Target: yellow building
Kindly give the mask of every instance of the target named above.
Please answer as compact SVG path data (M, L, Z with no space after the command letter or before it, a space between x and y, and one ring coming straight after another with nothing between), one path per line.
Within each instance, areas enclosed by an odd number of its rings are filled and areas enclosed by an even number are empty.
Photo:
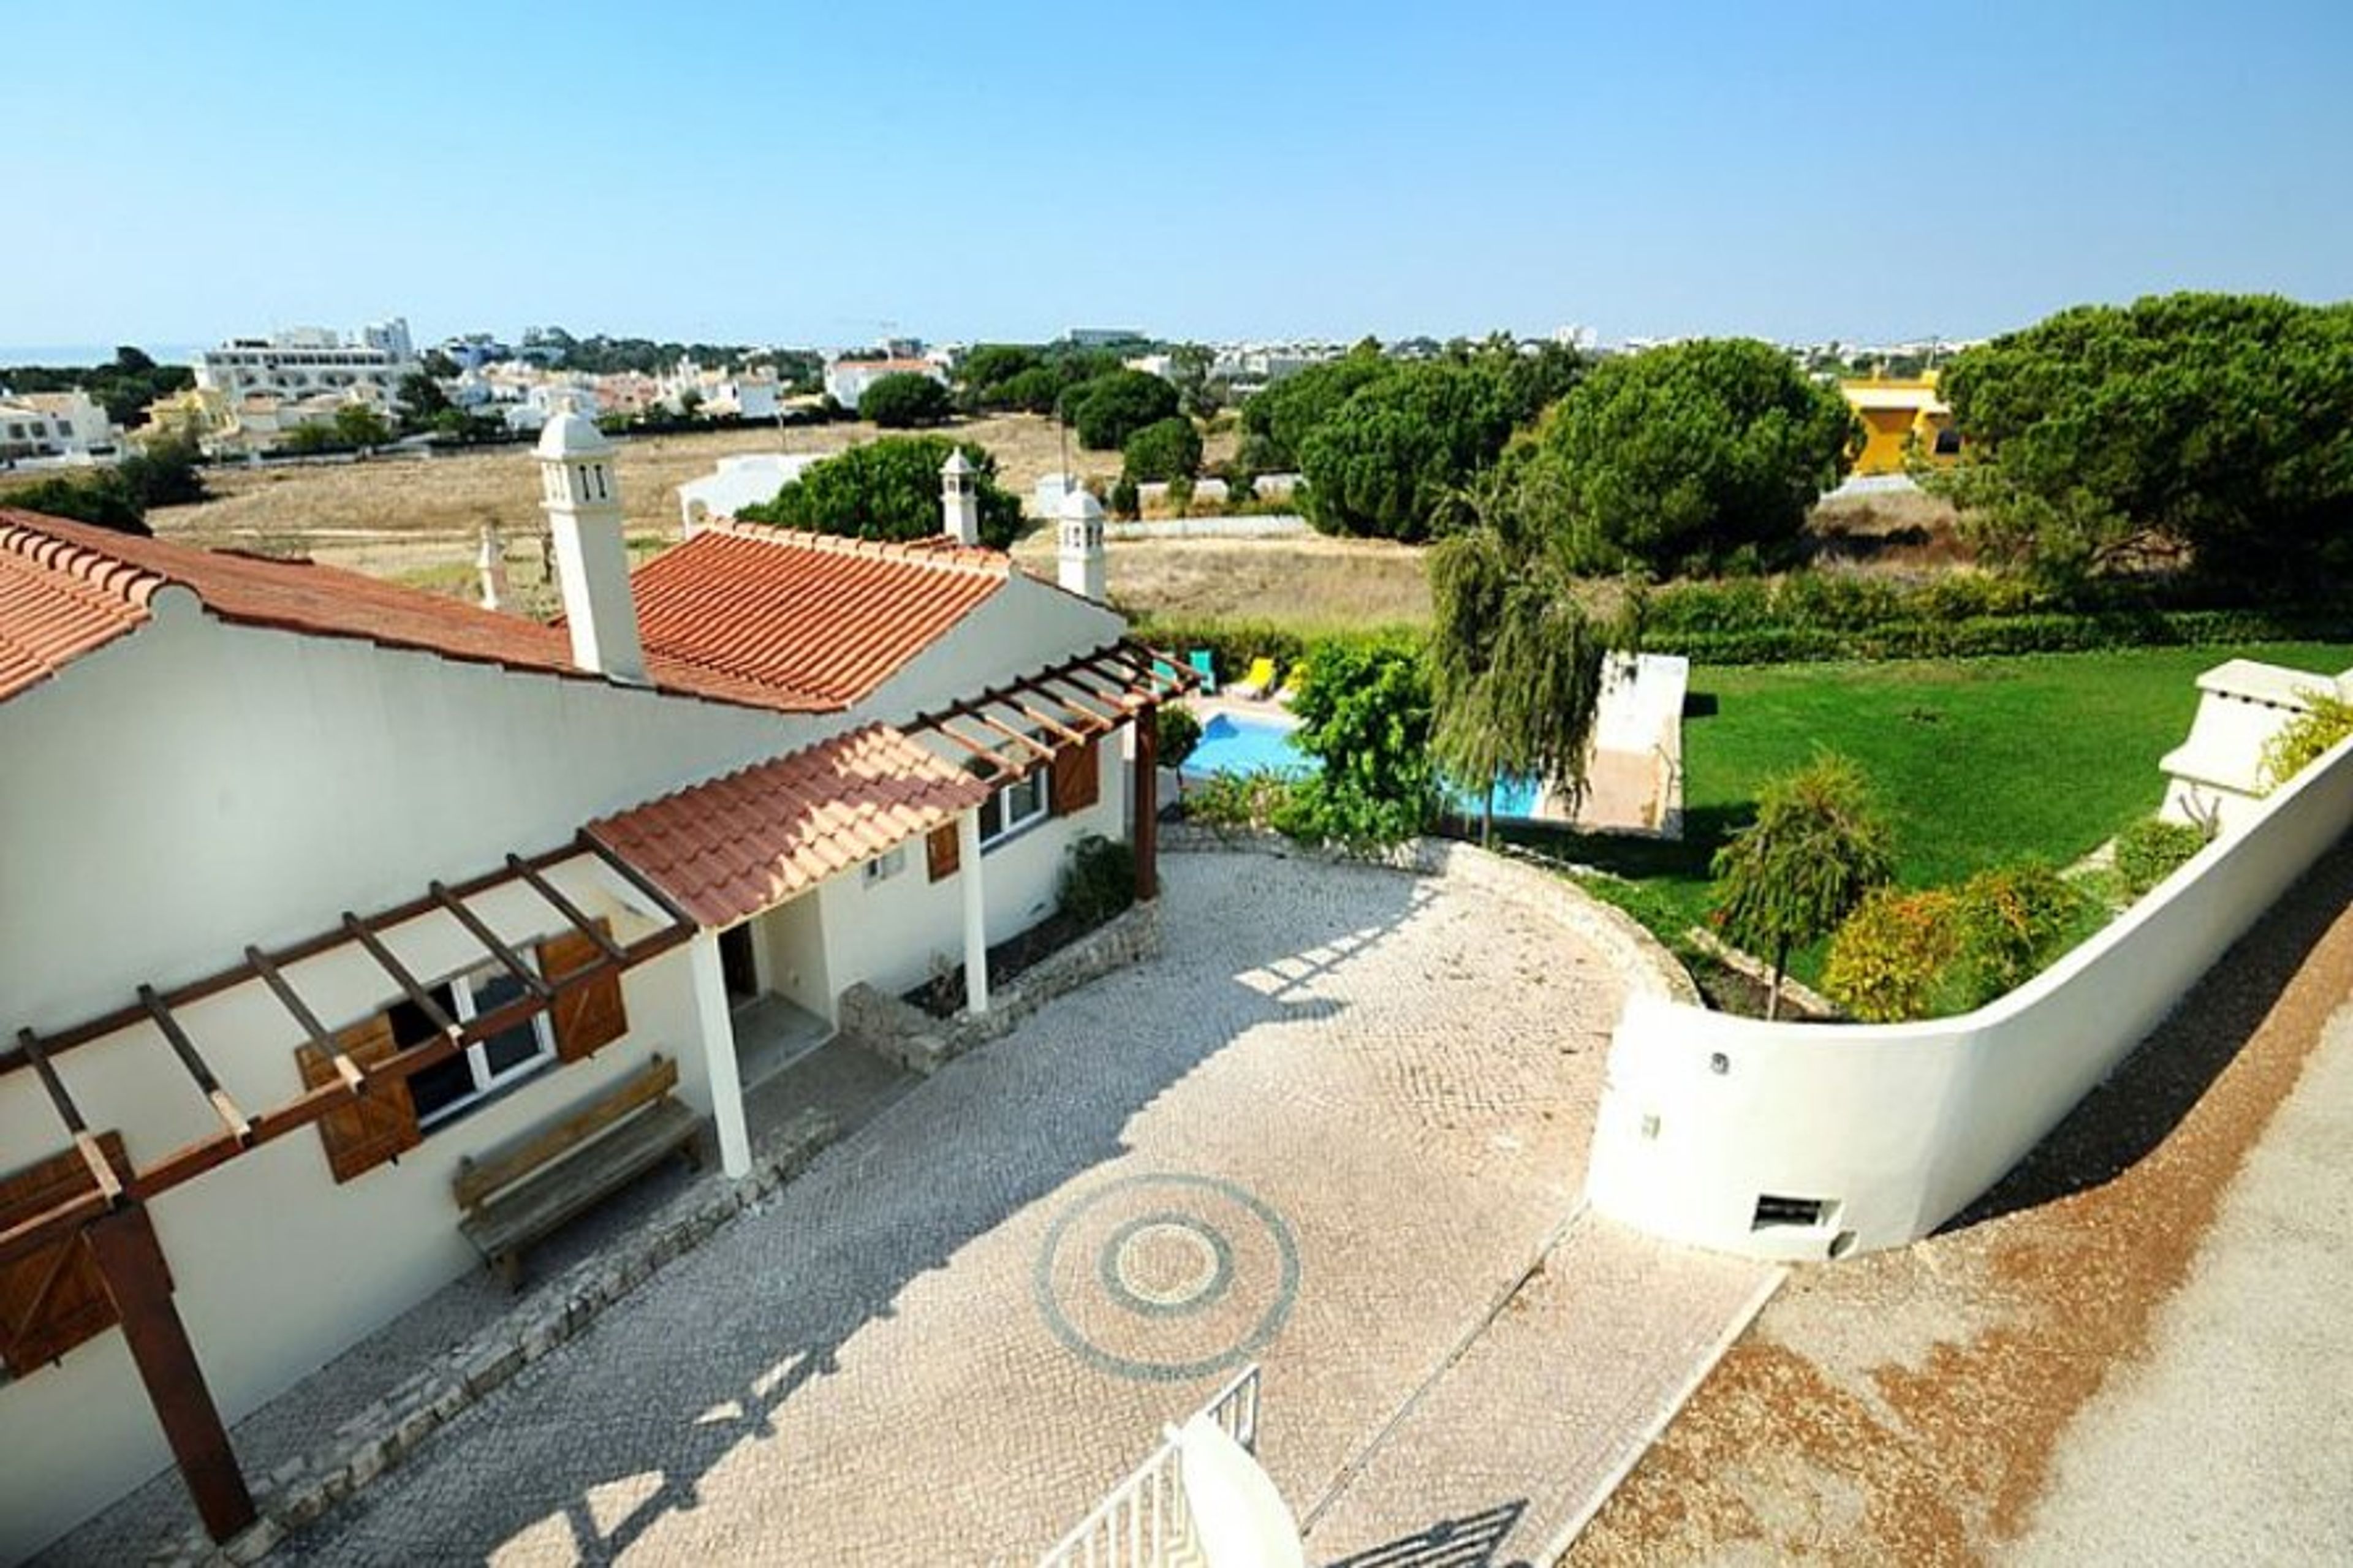
M1931 372L1916 379L1868 379L1842 381L1840 390L1862 420L1867 432L1866 443L1852 471L1857 475L1902 473L1914 450L1935 466L1947 467L1957 461L1961 447L1960 433L1951 424L1951 411L1937 394L1936 374Z

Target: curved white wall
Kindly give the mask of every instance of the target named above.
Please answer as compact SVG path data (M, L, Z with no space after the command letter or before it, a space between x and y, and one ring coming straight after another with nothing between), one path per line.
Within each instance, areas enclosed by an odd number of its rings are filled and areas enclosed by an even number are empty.
M1615 1030L1588 1175L1588 1198L1599 1213L1666 1239L1771 1259L1819 1258L1905 1245L1931 1232L1997 1182L2137 1046L2203 974L2353 822L2353 742L2327 754L2101 932L2017 992L1960 1017L1895 1026L1768 1024L1636 994ZM1760 1195L1824 1205L1817 1223L1757 1225Z

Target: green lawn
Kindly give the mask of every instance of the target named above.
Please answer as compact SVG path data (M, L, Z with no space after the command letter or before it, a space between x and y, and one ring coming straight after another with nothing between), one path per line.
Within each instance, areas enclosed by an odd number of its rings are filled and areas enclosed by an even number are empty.
M1711 902L1707 864L1717 846L1752 816L1757 782L1804 763L1818 748L1850 755L1873 783L1896 827L1899 881L1916 887L1949 883L1985 868L2033 857L2063 867L2160 803L2159 758L2184 739L2197 704L2194 677L2233 655L2328 673L2353 664L2353 645L2285 643L2237 649L2165 648L1974 660L1694 669L1684 732L1685 841L1672 846L1534 831L1516 835L1554 853L1610 869L1643 884L1620 900L1653 929L1702 922ZM1810 980L1819 972L1819 951L1793 960L1792 970Z

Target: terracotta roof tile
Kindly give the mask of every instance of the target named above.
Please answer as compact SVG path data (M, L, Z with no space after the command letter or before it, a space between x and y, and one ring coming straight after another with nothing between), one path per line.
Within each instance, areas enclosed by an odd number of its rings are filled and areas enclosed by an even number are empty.
M50 678L67 663L138 628L150 619L149 600L166 579L135 567L112 555L28 525L47 521L0 509L0 700Z
M632 574L649 677L660 691L788 711L837 711L864 698L1008 580L1010 562L991 552L888 544L733 525L707 531ZM344 637L538 673L602 680L574 665L564 629L307 561L265 559L110 531L0 508L0 700L45 679L68 661L144 624L148 599L163 584L186 586L212 615L227 621L316 636Z
M893 544L724 522L709 528L637 570L631 580L646 650L724 679L749 682L811 709L840 709L860 701L1008 581L1010 560L996 552L934 544Z
M709 928L732 924L946 822L987 798L990 787L889 726L876 723L591 823L586 830Z

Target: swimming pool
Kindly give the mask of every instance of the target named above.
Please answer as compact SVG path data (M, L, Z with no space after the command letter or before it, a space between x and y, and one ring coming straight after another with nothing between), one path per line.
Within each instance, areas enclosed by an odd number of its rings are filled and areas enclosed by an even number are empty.
M1199 742L1182 767L1187 774L1229 774L1264 771L1294 777L1311 772L1316 764L1292 742L1296 724L1281 719L1219 711L1205 723ZM1493 807L1498 817L1534 817L1540 792L1535 780L1509 779L1498 783ZM1476 792L1448 789L1449 809L1466 816L1478 816L1482 804Z

